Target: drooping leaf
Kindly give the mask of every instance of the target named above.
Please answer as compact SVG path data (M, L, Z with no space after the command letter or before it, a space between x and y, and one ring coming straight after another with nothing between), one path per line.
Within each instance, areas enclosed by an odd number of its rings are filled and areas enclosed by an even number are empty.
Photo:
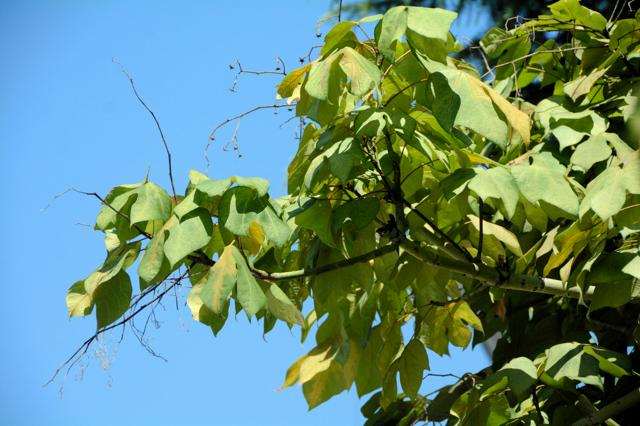
M253 276L250 269L240 251L234 246L230 246L232 254L236 264L237 278L237 299L249 318L253 317L255 314L264 309L267 302L266 296Z
M97 328L101 329L113 323L125 313L129 307L131 301L132 291L132 287L129 275L122 270L113 277L97 286L93 296L96 307Z
M400 381L405 392L410 398L415 398L422 382L423 372L429 369L429 365L426 351L423 344L417 339L412 339L404 349L399 360L399 364Z
M236 249L232 246L227 246L217 261L210 269L207 280L200 291L200 296L204 305L214 313L218 314L222 312L225 305L237 280L237 270L235 258L233 252Z
M275 284L271 284L267 292L265 291L267 308L269 312L277 318L290 324L296 324L303 325L304 319L300 311L284 292Z

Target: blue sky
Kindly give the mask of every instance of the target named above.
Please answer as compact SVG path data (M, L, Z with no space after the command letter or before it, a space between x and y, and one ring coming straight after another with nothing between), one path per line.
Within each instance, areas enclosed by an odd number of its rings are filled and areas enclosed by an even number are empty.
M63 296L71 283L88 275L104 258L102 237L90 229L99 207L95 199L67 193L45 209L55 195L71 187L105 194L114 185L142 181L150 168L150 179L166 187L166 160L154 124L134 98L127 81L112 59L117 58L132 75L142 96L158 116L173 152L175 181L179 190L184 189L189 169L205 169L204 149L209 132L220 121L255 106L273 103L277 77L241 75L235 93L229 91L234 76L228 65L238 59L249 69L274 68L279 55L291 70L316 42L316 20L325 14L328 1L193 1L189 2L127 1L33 1L3 0L0 4L0 159L5 202L0 217L5 226L0 258L5 275L0 327L4 342L0 357L0 424L7 425L229 425L361 425L360 402L353 389L308 413L300 387L277 392L287 367L310 348L300 344L298 330L291 331L280 325L263 340L260 325L248 323L243 316L231 320L216 339L208 328L193 321L183 302L168 301L157 315L160 328L152 327L148 335L152 347L169 362L150 356L129 332L119 344L120 333L106 335L102 346L93 348L83 365L48 387L42 387L59 364L95 330L94 318L68 320ZM294 125L280 125L290 116L263 111L242 120L237 136L243 156L220 150L236 126L227 128L210 151L210 176L216 178L232 175L261 176L271 180L273 196L284 194L286 167L295 150ZM441 358L431 354L431 365L434 373L475 371L487 365L482 351ZM470 18L458 30L476 29L480 22ZM435 389L446 382L430 378L424 389ZM101 368L107 350L108 369Z

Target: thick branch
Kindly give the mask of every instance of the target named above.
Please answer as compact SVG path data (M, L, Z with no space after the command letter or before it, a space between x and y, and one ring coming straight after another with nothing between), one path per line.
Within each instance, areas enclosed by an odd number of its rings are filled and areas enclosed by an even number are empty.
M440 256L423 247L418 243L404 238L401 242L401 247L419 260L431 265L477 279L489 285L506 289L571 297L589 299L594 292L590 289L584 292L577 286L555 279L519 274L511 274L505 277L496 269L480 264L452 259L445 256Z
M598 425L615 416L631 408L640 404L640 389L635 389L635 390L627 394L615 401L599 410L593 414L574 422L572 426L579 426Z
M274 272L272 273L257 269L251 269L256 277L267 280L276 280L293 279L318 275L338 269L364 262L380 257L396 250L398 246L398 243L393 243L367 253L358 256L333 263L323 265L313 268L284 272Z

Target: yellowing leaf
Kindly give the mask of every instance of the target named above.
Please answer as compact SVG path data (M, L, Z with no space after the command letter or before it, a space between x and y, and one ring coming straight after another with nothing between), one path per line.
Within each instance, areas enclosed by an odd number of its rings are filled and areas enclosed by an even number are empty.
M304 75L308 72L311 67L311 63L304 66L288 73L283 79L278 87L277 91L279 96L283 98L288 98L292 96L297 88L301 85Z
M234 247L230 245L225 247L217 262L210 269L208 278L201 291L201 298L206 307L215 313L221 313L229 296L236 282L237 269L233 253Z
M483 220L482 225L484 234L494 236L500 241L513 253L519 257L523 256L522 250L519 242L515 234L503 227L499 225ZM468 217L475 228L479 231L480 227L480 221L478 217L473 215L468 215Z

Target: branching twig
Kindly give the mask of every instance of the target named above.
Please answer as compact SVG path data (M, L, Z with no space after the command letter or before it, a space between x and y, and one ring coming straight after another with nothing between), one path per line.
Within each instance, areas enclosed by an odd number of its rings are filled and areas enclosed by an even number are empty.
M172 155L159 122L155 114L144 101L139 94L135 86L133 79L121 63L117 59L113 58L112 61L116 64L120 66L123 73L129 81L134 94L138 100L151 116L155 123L158 130L165 149L168 161L168 171L170 183L172 190L174 201L177 201L177 197L173 178L172 165Z
M88 350L92 343L101 335L108 331L123 325L129 322L133 318L148 307L160 301L174 286L179 285L180 281L178 280L166 288L155 297L139 307L129 314L124 317L120 320L108 326L98 330L90 337L65 361L61 365L55 372L48 382L43 386L46 386L54 381L60 372L67 367L68 372Z
M227 119L222 122L215 127L210 134L207 143L205 147L205 151L206 169L208 169L210 165L210 161L208 155L208 151L212 141L214 142L217 131L228 124L232 122L240 119L257 111L265 109L271 109L288 108L292 110L296 106L285 104L273 104L271 105L264 105L255 107L249 110L235 116Z

